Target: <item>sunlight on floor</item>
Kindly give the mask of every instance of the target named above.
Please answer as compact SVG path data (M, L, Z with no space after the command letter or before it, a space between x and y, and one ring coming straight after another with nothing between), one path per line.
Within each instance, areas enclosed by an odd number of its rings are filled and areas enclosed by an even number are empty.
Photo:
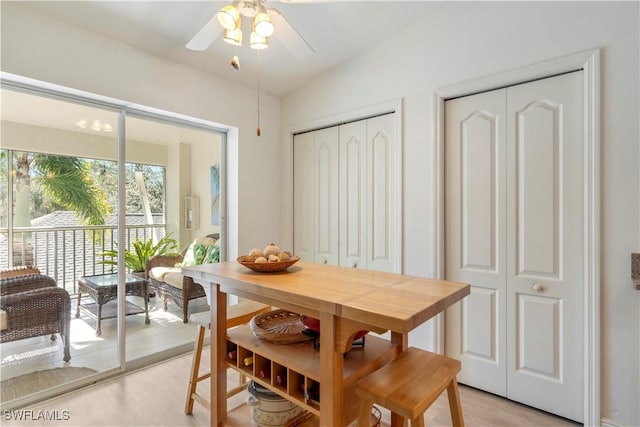
M71 342L70 344L72 349L80 350L92 345L96 342L104 341L104 338L95 336L95 328L87 323L86 319L79 318L71 320L71 328L70 332Z
M22 352L12 354L2 358L1 366L4 368L12 365L21 363L26 360L39 357L48 355L54 353L58 351L62 351L63 345L58 345L58 340L50 341L50 344L42 344L33 349Z
M169 311L165 312L161 308L159 309L149 310L149 315L150 319L153 324L164 325L170 324L183 323L181 318L177 316L174 312ZM143 316L141 313L139 316Z
M102 336L96 336L96 319L83 312L80 317L76 318L74 305L72 303L70 333L70 341L71 361L63 362L63 341L59 336L55 341L51 341L48 335L9 342L0 344L0 363L1 375L4 379L40 370L66 366L88 367L100 371L110 370L117 366L117 322L115 318L102 320ZM150 324L145 324L145 313L125 316L127 360L133 360L164 352L179 347L191 348L195 337L195 326L190 323L186 324L182 323L182 310L170 302L168 311L163 311L162 302L151 298L149 305ZM203 297L202 301L196 300L189 304L190 313L209 309ZM137 305L141 301L138 297Z

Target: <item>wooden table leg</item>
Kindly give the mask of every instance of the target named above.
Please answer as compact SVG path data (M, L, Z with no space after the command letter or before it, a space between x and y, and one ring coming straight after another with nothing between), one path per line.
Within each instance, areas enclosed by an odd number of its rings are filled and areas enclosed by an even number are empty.
M408 333L400 333L391 331L391 342L398 344L400 347L402 352L408 349ZM391 413L391 427L406 427L408 423L407 424L407 420L395 413Z
M210 341L211 359L211 371L210 384L211 402L210 400L211 411L210 426L222 426L227 414L227 399L226 395L227 385L227 381L226 368L224 364L224 360L226 351L226 319L227 301L226 294L221 292L218 284L211 284L211 337Z
M327 313L320 313L320 320L320 426L332 427L345 425L343 377L344 360L343 353L337 349L336 338L337 340L335 316Z

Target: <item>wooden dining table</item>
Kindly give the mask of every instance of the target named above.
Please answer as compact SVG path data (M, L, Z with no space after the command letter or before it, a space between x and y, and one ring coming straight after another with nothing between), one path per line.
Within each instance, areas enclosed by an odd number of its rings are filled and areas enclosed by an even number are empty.
M235 261L184 267L182 272L207 289L211 307L211 426L222 426L227 415L227 364L225 360L228 343L226 325L227 294L268 304L275 307L319 319L320 325L317 374L320 386L318 415L320 426L336 426L345 425L356 416L357 410L352 390L356 381L389 362L408 347L408 333L469 294L469 284L399 274L373 271L300 261L283 272L259 273L250 270ZM354 336L363 329L381 334L389 330L390 350L368 358L346 374L345 366L352 362L346 356L351 349ZM393 415L391 425L400 425L400 420ZM288 360L284 357L278 362L285 365ZM376 340L367 351L374 351Z

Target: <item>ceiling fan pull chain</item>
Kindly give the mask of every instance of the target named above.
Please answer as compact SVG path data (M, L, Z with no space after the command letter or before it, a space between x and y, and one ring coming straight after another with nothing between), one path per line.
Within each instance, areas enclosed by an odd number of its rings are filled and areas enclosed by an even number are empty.
M231 60L231 65L235 70L239 70L240 65L239 62L239 57L236 55L234 55Z
M257 120L258 124L256 132L257 136L259 137L261 136L260 121L260 97L261 89L260 68L260 50L256 50L257 58L257 63L258 85L258 95L257 116Z

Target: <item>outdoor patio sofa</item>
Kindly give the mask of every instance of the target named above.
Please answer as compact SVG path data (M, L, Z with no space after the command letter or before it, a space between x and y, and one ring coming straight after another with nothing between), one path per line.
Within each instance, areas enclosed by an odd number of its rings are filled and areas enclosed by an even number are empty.
M188 323L189 318L188 313L188 307L189 301L206 296L205 292L202 286L196 283L189 277L181 275L181 265L192 257L191 251L196 243L203 239L197 239L181 254L164 255L152 257L147 261L145 273L145 277L150 283L150 289L156 293L156 297L162 298L163 302L163 309L166 311L168 307L168 301L172 300L176 305L182 309L184 323ZM207 235L205 239L212 245L216 245L219 238L219 233Z
M63 360L66 362L70 360L70 314L71 308L70 297L67 291L57 286L56 281L50 277L42 274L34 267L23 267L21 268L4 270L0 272L0 307L3 319L0 335L0 342L2 343L51 334L51 340L56 340L56 334L61 334L64 346L64 355Z

